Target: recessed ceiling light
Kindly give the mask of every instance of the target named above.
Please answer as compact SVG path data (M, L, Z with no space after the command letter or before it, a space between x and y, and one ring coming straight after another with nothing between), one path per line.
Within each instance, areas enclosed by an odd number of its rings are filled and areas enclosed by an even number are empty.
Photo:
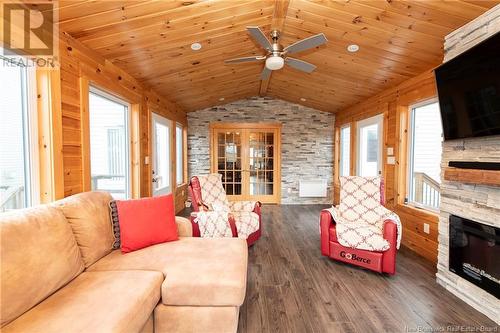
M357 52L359 49L359 45L355 44L352 44L347 46L347 50L352 53Z
M191 45L191 49L195 51L199 50L203 47L202 46L200 43L196 42L192 44Z
M304 97L300 98L300 101L305 102L306 100L306 98L302 98Z
M225 99L226 98L223 97L219 98L219 101L224 101Z

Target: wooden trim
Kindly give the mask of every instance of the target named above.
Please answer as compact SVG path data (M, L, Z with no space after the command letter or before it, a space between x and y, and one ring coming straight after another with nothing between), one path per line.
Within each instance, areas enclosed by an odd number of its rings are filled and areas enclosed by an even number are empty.
M188 177L188 155L187 150L188 152L187 135L187 126L183 126L183 174L184 184L186 184L189 182Z
M395 205L404 204L407 188L408 152L408 127L409 123L408 110L409 112L408 105L398 105L396 113L396 131L395 135L396 137L394 150L396 154L396 165L394 178L395 188Z
M151 121L152 121L151 116L152 112L149 103L145 103L144 107L146 111L146 124L142 124L145 126L148 140L147 143L147 147L148 151L146 152L144 157L148 156L147 157L148 161L147 166L145 163L145 169L146 169L145 173L146 175L142 181L147 183L146 187L147 191L146 195L151 198L153 191L153 186L151 176L152 178L152 143L151 136L152 138Z
M444 180L450 181L461 182L471 184L477 184L493 186L500 186L500 170L488 170L468 169L464 169L449 167L445 167L443 171L444 171Z
M356 175L357 173L357 155L356 157L357 151L357 122L353 120L350 124L350 138L351 136L350 145L350 175Z
M340 171L341 146L340 145L341 127L334 127L334 144L333 149L334 149L333 153L334 159L334 170L333 174L334 178L334 184L338 184L339 183Z
M80 110L81 128L82 162L82 188L84 192L91 191L91 174L90 151L90 141L89 98L89 82L87 78L81 76L80 81Z
M131 198L140 198L141 186L141 165L140 132L140 114L141 104L131 104L130 109L130 122L129 126L130 136L130 149L131 177Z
M260 96L265 96L267 92L271 78L272 74L272 71L268 79L264 80L261 80L260 84L259 93Z
M382 115L382 143L381 147L382 151L380 156L381 156L382 161L381 162L381 176L387 181L388 176L386 172L387 170L386 164L387 162L387 158L388 136L388 129L389 125L388 116L388 103L385 103L385 107L384 108L385 110Z
M64 176L62 146L62 122L61 103L60 72L51 70L36 69L37 99L39 158L40 196L40 203L48 203L60 199L64 197Z

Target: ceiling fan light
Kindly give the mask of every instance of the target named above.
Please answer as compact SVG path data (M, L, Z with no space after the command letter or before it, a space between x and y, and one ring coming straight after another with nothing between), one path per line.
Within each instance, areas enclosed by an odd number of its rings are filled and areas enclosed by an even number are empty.
M278 70L284 67L284 60L282 57L278 56L271 56L266 59L266 67L270 70Z

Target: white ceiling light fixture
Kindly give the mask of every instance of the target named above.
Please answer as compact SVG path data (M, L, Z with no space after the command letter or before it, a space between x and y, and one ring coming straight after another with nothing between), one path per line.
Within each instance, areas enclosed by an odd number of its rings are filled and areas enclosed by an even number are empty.
M225 99L226 98L223 97L219 98L219 101L224 101Z
M193 51L197 51L201 49L202 47L202 45L200 43L196 42L191 44L191 48Z
M347 50L352 53L354 53L358 51L359 51L359 45L355 44L352 44L347 46Z
M300 101L305 102L306 100L306 98L302 98L304 97L300 98Z
M266 59L266 67L270 70L278 70L284 67L284 59L280 56L276 55L272 55Z

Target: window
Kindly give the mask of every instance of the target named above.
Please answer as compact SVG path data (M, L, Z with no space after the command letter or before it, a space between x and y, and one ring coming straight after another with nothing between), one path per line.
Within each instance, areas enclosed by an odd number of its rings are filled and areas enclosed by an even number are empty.
M342 176L350 176L350 139L351 141L350 134L350 126L345 126L340 129L340 161L339 166L340 170L339 175Z
M153 149L152 154L153 161L152 166L153 196L168 194L172 191L171 181L172 177L171 162L171 148L172 128L171 130L172 123L170 120L152 112L152 145Z
M176 184L178 185L184 183L184 145L183 132L183 128L181 124L177 124L176 127Z
M34 80L24 67L13 66L0 66L0 73L0 183L0 212L27 207L39 203L38 186L38 144L36 127L37 121L35 104L31 102L36 100L36 90Z
M383 115L378 115L373 117L359 121L357 124L357 162L358 160L357 169L357 174L363 177L380 176L382 173L382 131Z
M443 135L440 116L439 106L437 101L426 102L426 103L413 106L410 109L409 158L408 196L406 200L409 203L420 207L432 209L438 209L440 202L440 169Z
M107 191L116 199L123 199L131 196L129 121L129 104L120 100L115 97L91 87L89 97L89 114L90 142L91 186L92 190Z

